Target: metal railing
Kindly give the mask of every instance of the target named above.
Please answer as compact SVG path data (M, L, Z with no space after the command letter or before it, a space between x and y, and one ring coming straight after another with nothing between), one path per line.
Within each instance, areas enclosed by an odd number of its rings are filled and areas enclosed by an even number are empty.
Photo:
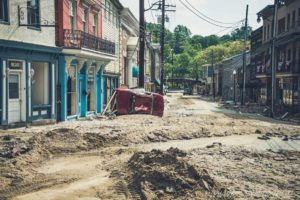
M95 36L88 33L86 33L80 30L76 30L64 29L64 47L69 48L73 48L78 49L85 48L101 52L115 55L116 50L115 49L115 43L112 42Z
M280 73L298 73L299 71L299 65L297 70L297 66L296 63L298 63L298 61L285 61L283 62L278 62L277 68L277 72Z

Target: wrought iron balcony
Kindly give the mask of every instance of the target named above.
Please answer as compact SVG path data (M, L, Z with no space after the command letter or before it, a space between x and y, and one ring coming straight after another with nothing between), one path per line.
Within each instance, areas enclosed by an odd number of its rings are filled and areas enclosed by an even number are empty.
M111 54L115 55L115 43L112 42L95 36L84 32L80 30L75 30L65 29L64 32L64 42L63 46L66 48L71 48L78 49L85 48L97 51L104 53Z
M299 71L299 69L297 69L296 63L298 63L298 61L294 62L295 61L286 61L282 62L278 62L277 68L277 72L280 73L298 73Z
M257 65L256 68L256 75L270 75L271 73L271 66L269 65Z

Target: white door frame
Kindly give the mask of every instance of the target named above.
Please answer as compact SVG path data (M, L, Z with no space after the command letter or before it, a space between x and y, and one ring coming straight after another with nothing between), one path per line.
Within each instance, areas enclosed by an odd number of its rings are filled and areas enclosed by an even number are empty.
M26 122L26 101L27 103L26 94L26 75L25 71L26 63L24 60L8 59L6 63L7 63L10 61L18 61L22 62L22 69L17 70L11 69L9 69L9 66L6 66L7 72L6 76L8 81L6 82L9 83L9 76L12 74L18 74L19 76L19 92L20 110L20 121ZM7 101L8 106L8 111L6 112L9 112L9 105L10 101L9 96L9 85L7 86L8 94L8 98L7 96L8 102ZM7 121L9 125L11 122L9 118L9 113Z

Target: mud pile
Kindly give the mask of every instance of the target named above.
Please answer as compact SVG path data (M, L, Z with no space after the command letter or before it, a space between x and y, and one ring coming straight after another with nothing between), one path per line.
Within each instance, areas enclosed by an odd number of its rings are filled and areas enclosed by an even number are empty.
M21 140L21 139L11 135L5 135L1 137L0 138L0 163L5 161L19 156L23 154L25 154L31 150L30 146L28 143L28 142Z
M219 193L224 193L226 192L224 188L220 188L206 170L199 171L193 166L188 163L186 158L187 154L180 150L172 148L165 152L158 150L152 150L151 152L143 153L135 153L130 160L128 164L128 167L130 171L130 177L128 178L130 191L134 191L142 199L218 199L214 194ZM222 199L226 198L219 198Z

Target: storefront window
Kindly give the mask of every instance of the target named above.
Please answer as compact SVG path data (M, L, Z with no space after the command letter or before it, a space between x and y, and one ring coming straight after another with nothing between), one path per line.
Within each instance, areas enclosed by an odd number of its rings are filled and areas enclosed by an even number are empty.
M71 66L69 69L68 73L67 88L67 115L70 116L76 115L77 109L77 91L76 86L77 80L76 82L77 75L76 77L77 72L76 70L76 66Z
M33 105L42 105L49 104L49 65L48 63L40 62L34 62L32 63L32 67L34 74L34 75L32 79L32 99Z

